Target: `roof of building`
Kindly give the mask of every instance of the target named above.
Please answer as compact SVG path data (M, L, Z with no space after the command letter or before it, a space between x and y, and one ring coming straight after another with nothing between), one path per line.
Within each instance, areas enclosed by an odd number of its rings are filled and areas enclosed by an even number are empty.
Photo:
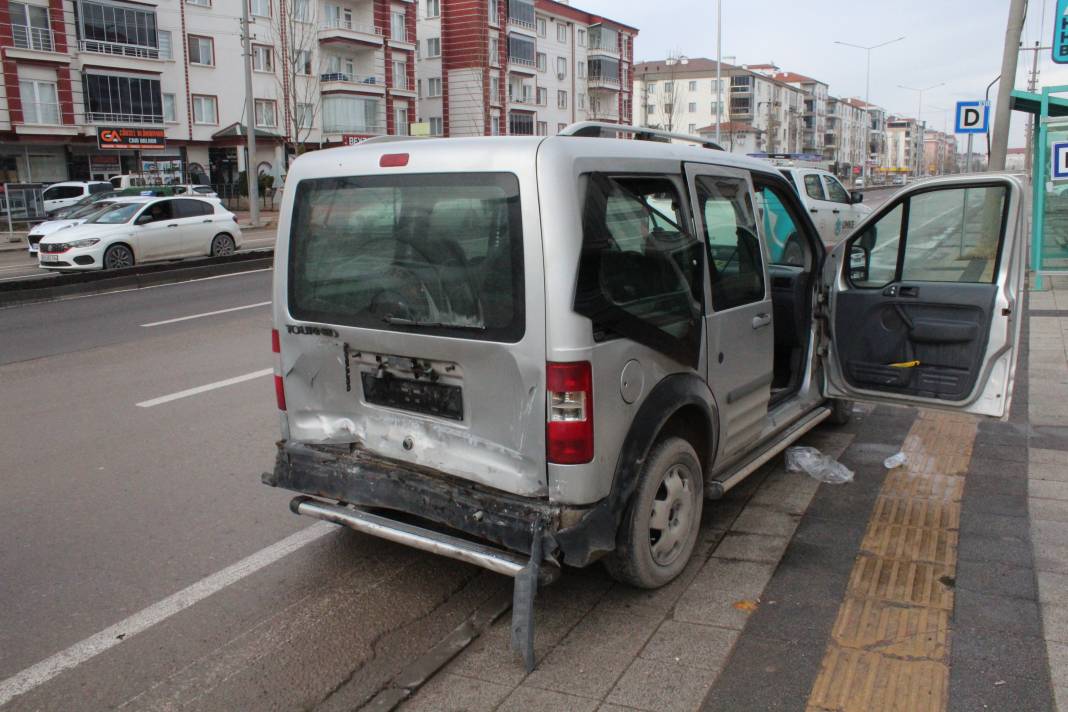
M711 59L699 57L695 58L686 58L686 63L669 65L666 60L658 60L634 63L634 74L669 72L673 70L677 72L690 72L715 71L717 62ZM722 71L739 69L739 67L725 63L721 63Z
M771 76L776 80L791 84L816 83L825 84L827 83L793 72L779 72Z
M548 13L571 18L590 25L601 23L609 24L617 28L628 30L636 34L640 33L637 28L618 21L588 12L556 0L535 0L536 9Z

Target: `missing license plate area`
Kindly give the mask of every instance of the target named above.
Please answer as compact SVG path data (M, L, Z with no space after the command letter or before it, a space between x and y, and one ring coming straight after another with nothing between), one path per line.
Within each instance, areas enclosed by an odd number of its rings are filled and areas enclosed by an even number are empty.
M369 403L389 407L462 421L463 413L462 388L445 384L399 378L386 374L380 376L372 373L362 372L361 378L365 400Z

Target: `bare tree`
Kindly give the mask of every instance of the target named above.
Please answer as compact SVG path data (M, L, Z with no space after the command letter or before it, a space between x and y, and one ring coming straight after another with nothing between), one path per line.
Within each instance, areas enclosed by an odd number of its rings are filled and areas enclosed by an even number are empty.
M312 0L288 0L287 12L278 12L272 21L275 49L278 58L275 76L279 86L280 94L288 100L288 104L282 113L280 127L290 149L298 155L303 152L321 110L322 96L320 89L321 75L318 58L319 3Z

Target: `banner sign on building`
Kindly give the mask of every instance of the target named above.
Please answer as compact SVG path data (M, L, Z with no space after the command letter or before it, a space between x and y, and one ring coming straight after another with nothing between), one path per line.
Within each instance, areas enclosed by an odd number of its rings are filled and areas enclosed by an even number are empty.
M166 148L165 128L133 128L111 127L97 127L98 146L102 150L160 150Z
M1056 14L1054 20L1054 36L1051 44L1053 61L1062 64L1068 63L1068 0L1058 0L1056 7Z

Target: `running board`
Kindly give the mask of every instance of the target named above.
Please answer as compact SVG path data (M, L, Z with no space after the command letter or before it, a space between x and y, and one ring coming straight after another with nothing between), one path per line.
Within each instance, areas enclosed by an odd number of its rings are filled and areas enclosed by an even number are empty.
M732 488L829 417L833 413L830 407L821 407L806 416L776 436L774 441L751 457L738 465L724 479L711 482L706 489L706 499L720 499Z
M512 617L512 647L522 657L528 673L534 669L533 609L537 586L550 584L559 577L561 570L552 560L544 561L542 542L543 526L539 520L532 528L531 554L529 558L514 553L367 512L362 510L331 504L302 495L294 498L290 503L290 508L294 513L342 525L359 532L418 549L475 565L514 578Z

